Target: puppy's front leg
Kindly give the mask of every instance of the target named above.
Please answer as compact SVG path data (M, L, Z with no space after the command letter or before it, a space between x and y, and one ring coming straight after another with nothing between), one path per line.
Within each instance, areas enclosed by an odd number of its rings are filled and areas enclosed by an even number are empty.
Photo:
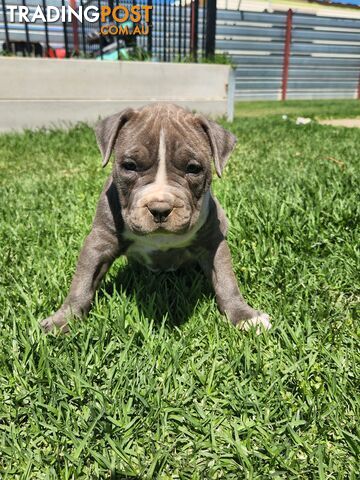
M246 303L239 290L232 266L229 248L225 239L221 239L214 249L200 261L202 268L209 279L214 289L218 306L221 312L227 315L233 324L242 329L248 330L252 326L257 326L257 331L260 332L260 324L266 329L272 328L269 320L269 316L265 313L255 310Z
M79 257L76 269L71 285L69 293L63 304L57 312L51 316L40 322L41 327L47 332L51 331L55 327L59 328L64 332L68 331L67 321L72 317L82 317L86 315L90 309L95 292L102 278L108 270L115 259L119 254L119 247L117 237L109 232L97 227L93 227L92 231L87 237L85 241Z

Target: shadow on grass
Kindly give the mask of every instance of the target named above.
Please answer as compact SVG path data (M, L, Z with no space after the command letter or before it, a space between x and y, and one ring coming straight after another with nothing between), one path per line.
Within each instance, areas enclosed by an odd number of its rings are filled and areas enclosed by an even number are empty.
M121 266L115 278L106 282L103 288L110 296L116 291L124 293L129 300L136 303L139 313L150 320L154 320L155 325L161 325L163 318L167 316L167 325L172 327L180 325L188 320L194 311L200 298L212 298L213 293L209 284L200 268L196 266L184 267L174 272L152 272L134 262Z

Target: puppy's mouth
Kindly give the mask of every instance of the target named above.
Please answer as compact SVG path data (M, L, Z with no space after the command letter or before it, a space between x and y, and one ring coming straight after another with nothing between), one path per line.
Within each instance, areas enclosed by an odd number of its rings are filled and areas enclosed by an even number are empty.
M149 233L151 235L162 234L160 235L166 234L170 235L172 234L176 234L181 235L185 233L189 230L190 226L190 221L183 225L178 225L174 227L172 226L168 226L165 224L161 224L154 229L154 230Z
M166 216L162 219L157 215L153 213L146 207L139 208L133 208L129 211L124 211L123 218L129 230L138 235L150 235L155 238L158 235L181 235L187 232L191 227L194 217L189 208L180 208L176 207Z
M176 233L176 232L168 230L169 229L165 228L166 227L161 225L156 228L156 229L149 233L150 235L155 234L159 234L159 233L163 234L167 234Z
M138 224L131 222L128 225L132 232L138 235L146 235L151 236L155 238L158 235L181 235L187 232L190 226L190 222L180 225L167 225L167 222L161 223L160 224L151 222L151 224L143 225L145 224Z

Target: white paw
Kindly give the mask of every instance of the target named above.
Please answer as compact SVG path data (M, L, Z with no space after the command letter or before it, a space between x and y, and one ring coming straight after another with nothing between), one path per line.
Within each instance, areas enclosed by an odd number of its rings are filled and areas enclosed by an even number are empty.
M252 328L256 328L256 334L260 334L262 330L262 329L267 330L269 330L272 326L271 324L269 315L265 313L260 313L260 314L244 321L239 324L239 328L246 331L250 330Z
M49 333L55 329L59 329L63 333L67 333L69 330L65 318L60 318L56 317L56 313L55 315L49 317L45 319L40 322L39 323L40 326L45 333Z

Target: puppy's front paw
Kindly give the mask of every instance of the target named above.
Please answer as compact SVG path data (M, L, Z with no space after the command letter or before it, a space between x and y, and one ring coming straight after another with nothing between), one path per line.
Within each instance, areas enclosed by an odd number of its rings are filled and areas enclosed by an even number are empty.
M55 329L59 329L62 333L66 333L69 331L69 327L68 327L66 318L65 317L60 315L55 314L39 322L39 324L44 333L49 333Z
M250 318L238 323L236 326L242 330L248 331L252 328L256 328L256 334L260 334L262 329L267 330L269 330L272 326L270 320L270 318L268 314L259 312L259 314L251 318Z

